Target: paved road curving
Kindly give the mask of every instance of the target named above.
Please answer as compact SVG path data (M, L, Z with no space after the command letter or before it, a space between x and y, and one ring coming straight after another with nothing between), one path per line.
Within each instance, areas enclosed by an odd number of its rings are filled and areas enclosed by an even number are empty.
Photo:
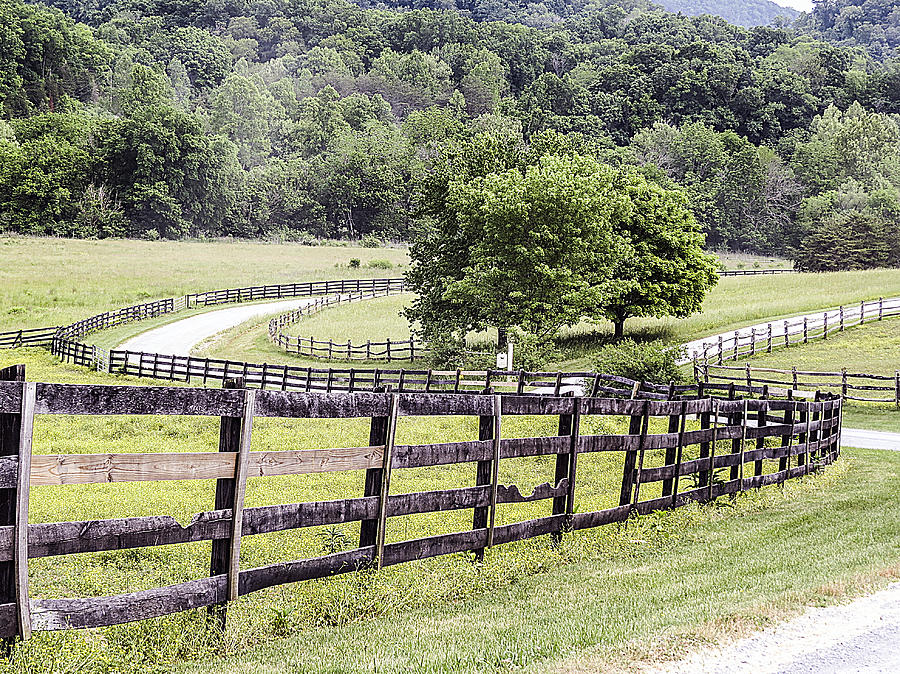
M647 670L651 674L810 674L900 673L900 583L894 583L886 589L843 605L811 609L799 617L735 642L722 648L706 649L680 661Z
M185 356L190 355L191 350L206 339L251 319L288 311L311 304L319 298L299 298L289 300L231 307L200 314L164 325L140 334L119 345L116 349Z

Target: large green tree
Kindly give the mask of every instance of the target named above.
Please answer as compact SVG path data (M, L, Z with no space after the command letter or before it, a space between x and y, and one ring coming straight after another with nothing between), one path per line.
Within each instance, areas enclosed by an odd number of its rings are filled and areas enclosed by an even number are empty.
M620 337L626 317L638 315L686 315L698 310L704 293L716 281L715 264L701 250L702 236L681 195L653 184L631 169L617 170L581 155L545 155L534 165L450 181L444 203L444 216L412 246L413 267L407 278L419 295L406 313L427 339L459 338L471 330L497 328L501 347L509 330L517 328L546 338L586 317L611 317Z

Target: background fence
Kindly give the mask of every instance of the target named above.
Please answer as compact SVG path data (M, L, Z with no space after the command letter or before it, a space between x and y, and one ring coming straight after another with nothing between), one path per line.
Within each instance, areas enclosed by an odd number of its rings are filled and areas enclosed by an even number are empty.
M759 270L721 270L718 272L720 276L726 277L735 276L748 276L769 275L789 273L799 273L794 269L761 269Z
M55 327L28 329L24 329L0 333L0 348L13 348L34 346L35 347L49 347L55 334L60 330L60 326Z
M704 342L701 347L688 354L694 361L702 360L705 365L712 361L720 365L725 361L738 359L742 356L751 356L759 352L771 352L773 348L785 347L792 344L805 343L815 339L827 339L830 334L841 332L847 327L885 318L900 315L900 298L885 299L880 298L852 306L844 306L806 317L769 322L762 327L755 327L741 329L728 336L721 335L714 341Z
M464 551L482 552L493 545L624 521L630 514L674 507L800 477L832 462L840 452L841 399L816 401L700 398L651 401L577 397L371 393L312 394L239 388L236 381L221 389L68 385L25 382L23 365L0 372L0 395L0 629L0 635L28 637L33 629L92 628L150 618L202 607L220 607L241 595L277 585ZM212 540L211 576L160 588L107 597L30 599L28 565L31 558ZM218 453L31 455L34 415L179 415L220 417ZM194 479L217 479L214 510L196 515L186 527L169 517L152 516L44 524L27 523L30 486ZM241 541L245 536L360 521L359 547L325 556L245 569L240 566ZM253 452L253 419L272 417L286 419L370 419L369 445L364 447ZM246 478L329 472L365 471L365 491L356 498L244 508ZM597 452L616 457L621 488L617 506L597 511L577 512L578 463ZM478 439L411 445L397 444L398 419L425 416L478 417ZM475 484L452 489L396 494L391 491L392 470L464 463L477 465ZM409 540L386 541L386 530L391 517L461 509L472 510L471 529ZM517 486L499 484L500 466L504 460L555 455L552 480L524 497ZM549 437L504 437L504 420L521 416L558 417L558 435ZM548 500L547 515L497 526L497 511L507 504ZM627 418L627 434L592 434L583 420L591 416Z
M344 295L340 294L321 298L312 303L276 317L269 322L268 329L270 340L279 347L291 353L306 357L325 360L366 361L414 361L428 356L431 352L426 344L412 339L378 342L370 341L355 345L349 339L345 342L336 342L332 340L317 340L312 336L308 338L290 336L284 333L284 328L297 322L326 308L373 298L386 296L402 292L402 287L380 290L365 290Z
M757 387L765 385L772 385L788 389L814 391L822 390L840 394L847 399L868 402L893 402L900 407L900 371L896 371L893 375L884 375L848 372L844 369L836 372L812 371L799 370L795 367L789 370L772 368L752 367L749 363L743 366L714 365L697 363L695 369L695 376L699 382L740 382L748 386Z

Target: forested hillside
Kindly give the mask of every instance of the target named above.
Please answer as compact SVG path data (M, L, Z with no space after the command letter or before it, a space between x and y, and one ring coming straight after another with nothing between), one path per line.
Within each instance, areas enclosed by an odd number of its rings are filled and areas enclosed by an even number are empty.
M0 231L73 236L181 237L186 236L317 237L406 236L420 219L421 188L450 150L492 144L492 157L533 146L552 153L574 148L612 165L638 165L652 181L684 187L711 245L762 252L794 251L831 216L872 219L891 242L900 209L896 114L900 112L900 72L895 61L878 62L848 48L784 28L741 28L709 16L694 18L665 13L642 0L597 0L579 7L540 5L560 17L541 27L522 16L492 21L504 3L464 10L364 8L343 0L233 0L221 3L161 0L59 1L60 8L0 0Z
M802 27L814 35L843 45L862 46L874 57L879 59L896 58L900 52L900 5L895 0L816 0L813 12L803 17Z
M792 20L799 16L800 12L788 7L783 7L769 0L656 0L667 10L673 12L679 12L692 16L707 14L721 17L730 23L747 27L769 25L779 19Z

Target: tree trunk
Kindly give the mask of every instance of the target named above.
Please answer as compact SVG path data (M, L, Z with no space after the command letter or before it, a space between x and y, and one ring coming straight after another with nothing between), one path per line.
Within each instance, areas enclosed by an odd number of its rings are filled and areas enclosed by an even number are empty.
M614 338L616 342L622 339L624 335L624 326L625 318L617 318L613 321L614 325Z
M498 327L498 351L502 352L506 350L508 345L509 338L508 337L508 329L505 327Z

